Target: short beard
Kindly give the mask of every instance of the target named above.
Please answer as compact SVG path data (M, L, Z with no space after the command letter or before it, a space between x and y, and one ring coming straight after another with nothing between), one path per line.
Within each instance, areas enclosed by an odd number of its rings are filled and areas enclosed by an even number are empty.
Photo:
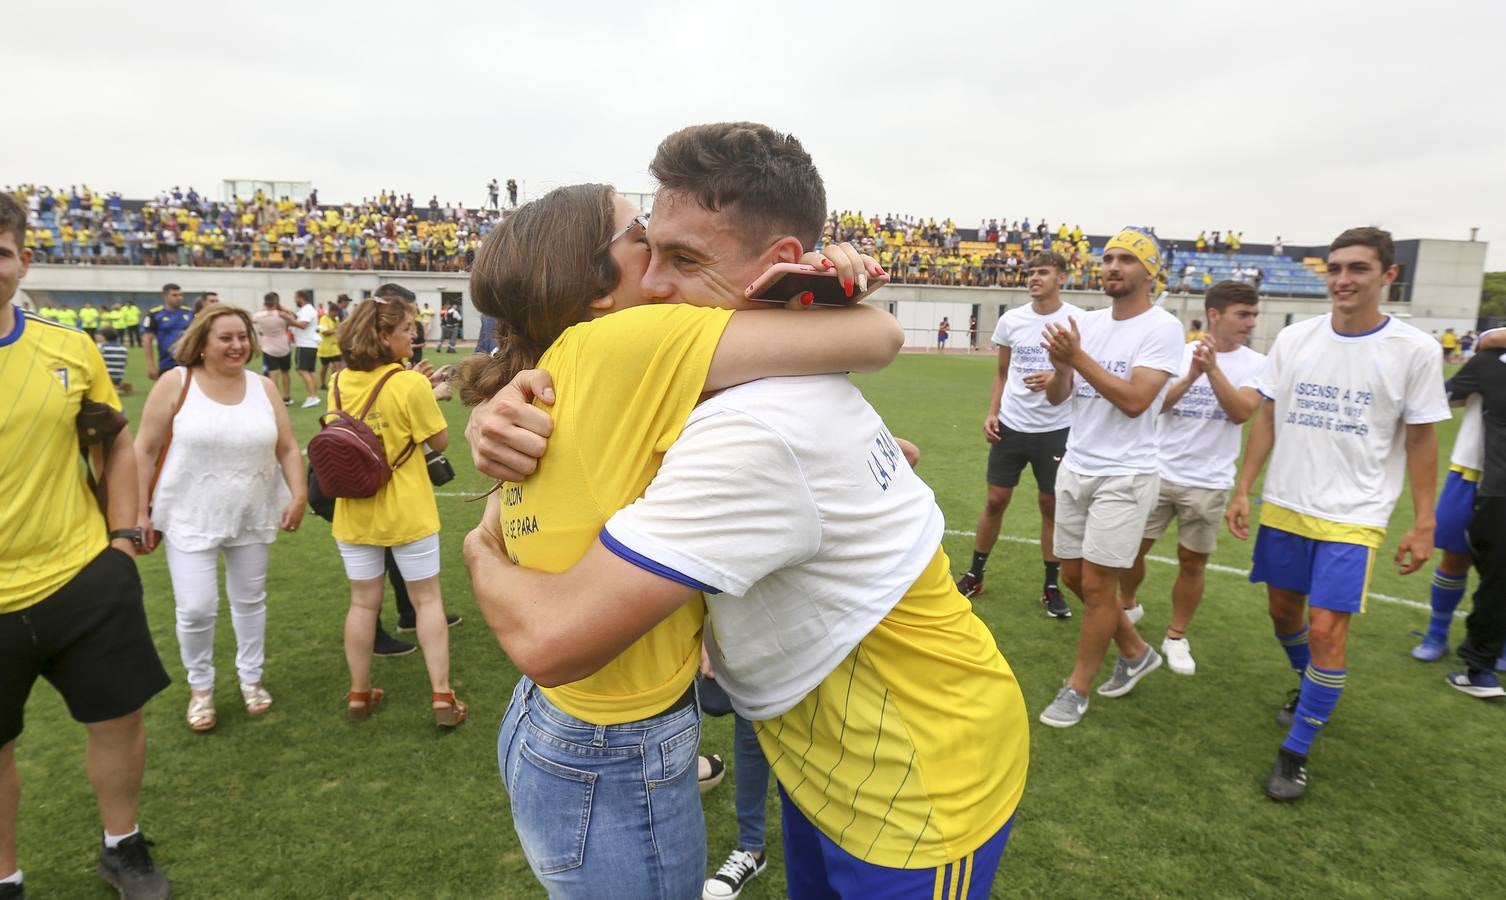
M1135 286L1131 286L1126 282L1120 281L1117 288L1107 283L1104 286L1104 292L1113 299L1122 299L1134 295L1139 291L1139 287Z

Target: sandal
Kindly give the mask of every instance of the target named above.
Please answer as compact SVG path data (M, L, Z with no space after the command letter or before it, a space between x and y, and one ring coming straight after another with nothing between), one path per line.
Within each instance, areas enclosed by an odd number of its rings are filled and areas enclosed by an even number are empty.
M260 682L253 684L241 683L240 688L247 713L254 716L263 714L269 710L273 702L273 698Z
M191 730L198 732L206 732L214 728L217 723L216 711L213 698L213 693L212 689L203 692L192 690L186 714L187 723Z
M371 688L370 690L361 692L352 691L347 694L347 705L346 716L351 721L363 721L369 718L380 706L385 693L379 688Z
M458 699L453 691L447 692L432 692L431 697L432 703L443 703L448 705L433 708L436 725L444 727L456 727L467 719L468 711L468 706Z

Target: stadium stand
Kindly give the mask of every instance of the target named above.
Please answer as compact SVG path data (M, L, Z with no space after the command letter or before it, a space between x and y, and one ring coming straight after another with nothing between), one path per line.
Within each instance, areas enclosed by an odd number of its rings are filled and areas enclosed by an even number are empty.
M482 238L503 218L505 209L469 209L457 204L415 203L412 196L384 189L356 204L319 204L316 190L304 202L262 194L220 202L178 187L147 200L130 200L80 184L64 189L29 184L7 188L28 210L29 226L24 240L40 264L106 264L415 271L467 271ZM896 283L978 286L1020 286L1030 257L1039 250L1059 252L1068 264L1067 287L1092 290L1099 288L1099 255L1107 236L1086 235L1079 226L1044 221L991 219L973 228L959 228L953 220L890 214L865 216L862 212L832 211L823 239L852 241L881 262ZM1323 261L1299 248L1277 254L1272 247L1243 247L1239 232L1213 233L1200 232L1195 240L1162 240L1168 258L1165 287L1199 294L1207 285L1226 279L1253 281L1267 295L1324 296Z

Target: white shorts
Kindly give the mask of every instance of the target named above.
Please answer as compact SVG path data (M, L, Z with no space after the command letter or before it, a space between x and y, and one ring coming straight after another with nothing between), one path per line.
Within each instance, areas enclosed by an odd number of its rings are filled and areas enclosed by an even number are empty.
M440 556L439 537L438 532L410 543L387 548L370 545L348 544L337 540L348 579L352 581L363 581L383 577L385 570L385 553L390 548L399 571L405 581L417 581L437 576L440 571Z
M1080 475L1064 465L1059 468L1056 485L1056 508L1053 541L1055 555L1061 559L1083 559L1108 568L1130 568L1136 559L1147 519L1156 502L1159 491L1159 476L1154 473L1126 475L1090 476Z

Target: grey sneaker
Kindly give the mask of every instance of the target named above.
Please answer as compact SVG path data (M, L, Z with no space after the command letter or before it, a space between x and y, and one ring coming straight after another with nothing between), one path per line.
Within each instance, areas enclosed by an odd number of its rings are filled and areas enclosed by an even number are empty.
M1080 694L1064 682L1062 687L1051 704L1040 714L1039 721L1046 725L1061 728L1071 727L1079 723L1087 710L1089 703L1088 698Z
M1141 678L1162 665L1163 659L1153 648L1147 647L1147 652L1140 660L1132 662L1121 657L1117 659L1111 678L1097 688L1097 694L1107 697L1118 697L1128 694Z
M164 900L171 897L171 888L167 878L160 868L156 866L148 848L154 844L139 832L121 841L114 849L101 846L97 871L101 878L114 887L125 900Z

